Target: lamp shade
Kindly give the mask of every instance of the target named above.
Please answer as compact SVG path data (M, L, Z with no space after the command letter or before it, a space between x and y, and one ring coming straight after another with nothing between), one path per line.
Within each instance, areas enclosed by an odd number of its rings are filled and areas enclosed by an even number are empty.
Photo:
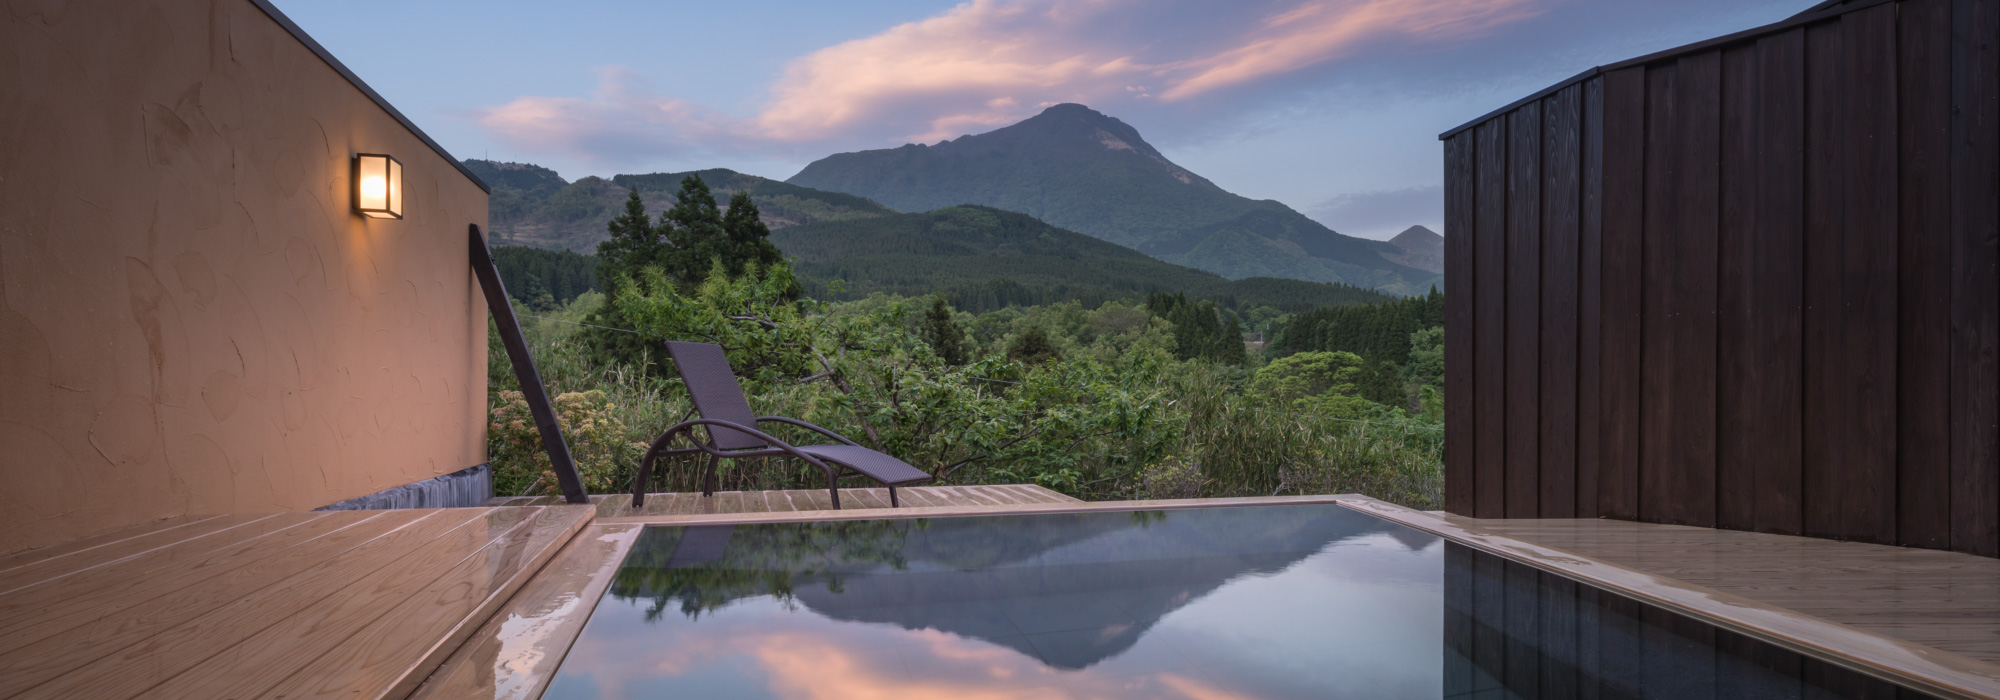
M360 213L368 217L398 219L403 218L403 200L402 167L399 161L387 154L364 154L355 155L353 169L354 207Z

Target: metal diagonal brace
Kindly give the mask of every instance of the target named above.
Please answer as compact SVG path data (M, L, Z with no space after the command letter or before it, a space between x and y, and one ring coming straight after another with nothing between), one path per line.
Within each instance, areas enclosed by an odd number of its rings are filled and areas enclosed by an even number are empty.
M481 284L489 309L492 314L525 398L529 406L561 489L568 503L581 504L589 502L578 472L537 369L530 355L516 316L507 295L485 238L475 223L469 226L469 247L472 266Z

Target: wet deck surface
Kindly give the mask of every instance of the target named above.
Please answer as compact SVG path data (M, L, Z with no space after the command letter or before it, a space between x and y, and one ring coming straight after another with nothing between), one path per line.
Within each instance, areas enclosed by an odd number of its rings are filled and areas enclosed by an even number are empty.
M592 508L560 506L325 512L189 517L152 523L61 545L0 557L0 698L95 698L404 697L592 520Z

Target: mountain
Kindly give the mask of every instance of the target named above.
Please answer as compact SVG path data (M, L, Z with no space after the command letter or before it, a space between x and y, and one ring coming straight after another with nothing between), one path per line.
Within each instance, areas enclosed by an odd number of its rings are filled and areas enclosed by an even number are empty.
M938 143L832 155L811 164L785 182L814 189L858 195L900 211L917 212L970 203L1031 215L1047 223L1139 250L1153 257L1236 279L1263 276L1352 284L1404 295L1423 293L1440 275L1391 260L1405 252L1389 243L1343 236L1276 201L1249 199L1229 192L1168 160L1126 123L1077 104L1061 104L1006 128Z
M1389 240L1390 244L1399 250L1401 254L1388 256L1391 261L1425 271L1442 274L1444 267L1444 237L1420 225L1411 227Z
M1034 305L1074 299L1091 303L1113 298L1133 298L1155 291L1185 291L1190 297L1224 300L1226 305L1272 306L1291 313L1321 306L1373 303L1389 300L1384 294L1354 286L1289 279L1249 278L1234 281L1211 273L1163 262L1133 250L1051 225L1026 215L983 206L963 205L926 212L818 222L774 230L770 240L795 261L796 270L820 296L838 299L883 292L907 295L942 293L961 309L978 312L1013 304ZM844 291L831 295L825 284L842 279Z
M609 236L604 225L621 211L630 188L638 188L650 214L656 215L672 206L674 193L685 176L698 173L725 202L729 192L747 191L758 205L764 221L774 229L811 222L854 219L893 214L892 210L858 196L817 190L724 169L638 175L618 175L608 180L594 176L567 183L554 171L537 165L472 159L463 162L492 187L488 225L496 244L522 245L555 250L594 252L597 244Z

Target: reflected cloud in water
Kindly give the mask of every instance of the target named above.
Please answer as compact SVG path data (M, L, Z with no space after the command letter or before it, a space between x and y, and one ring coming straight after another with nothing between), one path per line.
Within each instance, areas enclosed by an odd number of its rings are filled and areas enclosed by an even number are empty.
M744 526L710 529L657 528L647 532L560 671L548 698L770 697L775 698L1217 698L1439 697L1442 547L1436 540L1332 506L1287 506L1126 514Z

